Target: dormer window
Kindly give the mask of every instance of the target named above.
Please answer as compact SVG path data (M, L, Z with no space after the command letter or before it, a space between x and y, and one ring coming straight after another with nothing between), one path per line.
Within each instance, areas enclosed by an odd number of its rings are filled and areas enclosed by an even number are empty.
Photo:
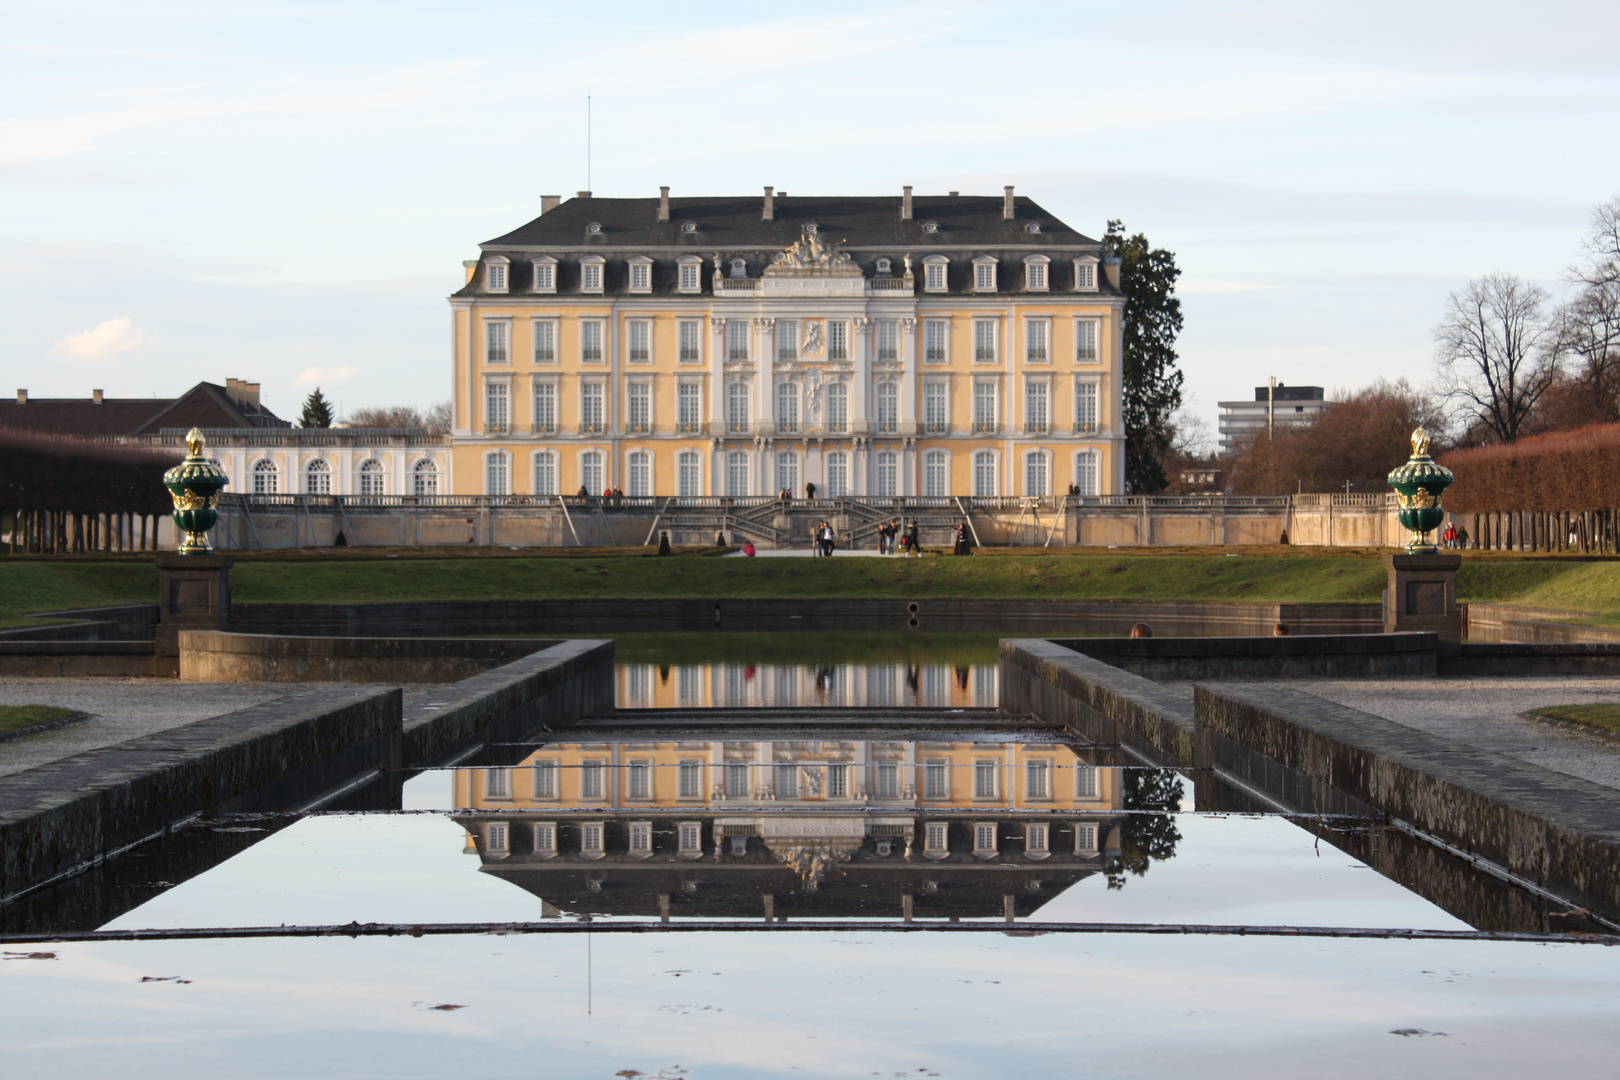
M586 231L588 235L599 235L602 231L602 227L600 223L592 222L587 225Z
M646 294L651 292L651 273L652 263L650 259L643 257L637 257L629 261L629 292L634 293Z
M997 265L995 259L987 256L982 256L974 260L974 290L980 292L994 292L997 288Z
M876 261L876 273L883 276L890 276L892 273L892 263L890 259L886 258L881 258Z
M533 261L533 291L539 293L554 293L556 286L556 261L549 257L542 257Z
M931 234L937 233L939 228L937 222L933 221L925 221L922 227L924 233Z
M678 283L679 291L684 294L698 294L701 290L701 260L696 257L689 256L682 259L679 264L679 278Z
M603 261L599 258L590 258L581 261L581 291L588 293L601 293L603 289Z
M491 293L504 293L508 291L508 274L509 260L504 257L498 256L486 260L485 291Z
M695 234L698 230L698 226L696 222L692 221L687 221L682 223L681 228L682 233L687 234Z
M1048 272L1049 260L1044 256L1031 256L1025 260L1025 270L1026 276L1025 287L1027 291L1048 291Z
M1097 291L1097 261L1095 257L1088 256L1075 260L1075 287L1077 291Z
M746 261L741 258L734 258L730 264L730 268L729 277L735 279L742 279L747 277L746 268Z
M1032 222L1026 225L1025 230L1027 234L1041 234L1041 225L1037 222Z
M948 262L943 256L932 256L924 261L924 287L926 292L945 292L947 288L946 277Z
M806 222L803 227L803 233L807 236L815 236L818 231L818 225L814 222Z

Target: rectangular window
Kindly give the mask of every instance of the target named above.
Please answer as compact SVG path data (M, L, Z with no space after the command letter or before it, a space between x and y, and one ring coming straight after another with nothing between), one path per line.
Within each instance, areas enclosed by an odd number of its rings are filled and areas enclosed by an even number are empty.
M653 765L651 761L639 760L630 763L628 767L628 799L652 799L652 785Z
M875 327L876 349L876 359L880 361L898 361L899 323L895 320L878 320Z
M557 325L553 320L531 320L533 344L533 362L537 364L553 364L557 362L556 341Z
M556 799L558 795L557 777L558 771L556 761L542 761L534 763L533 772L534 795L535 799Z
M1075 830L1075 850L1077 854L1084 853L1091 853L1097 851L1097 826L1093 824L1078 824Z
M1076 288L1080 290L1096 290L1096 268L1095 264L1083 262L1076 265Z
M1091 433L1098 430L1098 384L1089 382L1076 382L1075 418L1075 431L1081 433Z
M750 776L750 767L745 764L728 764L726 768L726 793L728 798L748 798L752 796Z
M924 323L924 360L929 363L943 363L947 361L947 353L948 323L941 320L929 320Z
M1047 265L1042 262L1031 262L1026 265L1026 288L1033 291L1043 291L1047 289Z
M1025 386L1025 434L1040 434L1048 431L1048 384L1043 380L1030 379Z
M750 493L750 480L749 453L742 451L727 452L725 461L726 495L733 497L747 497Z
M1026 798L1034 800L1045 800L1051 797L1050 773L1051 765L1048 760L1040 759L1026 762Z
M582 383L580 389L581 396L580 429L582 433L601 433L604 429L604 386L600 382Z
M1045 320L1032 319L1025 322L1026 348L1026 362L1043 364L1049 361L1048 342L1050 324Z
M604 323L597 320L582 320L580 324L581 363L602 363L604 359L603 345L604 335Z
M628 358L630 363L651 363L651 322L646 320L632 320L628 322L629 354Z
M949 496L948 461L945 451L928 451L924 456L923 495L930 497L945 497Z
M931 292L945 291L946 287L946 264L942 262L930 262L925 264L925 290Z
M505 321L489 321L485 323L486 329L486 362L492 364L507 364L509 360L509 347L510 323Z
M879 433L886 434L898 433L898 409L899 387L893 383L880 383L875 387L876 421L876 428Z
M827 326L827 344L829 360L841 361L849 359L849 350L848 323L841 321L828 321Z
M974 848L975 854L994 854L997 850L996 824L991 823L977 823L974 828Z
M924 767L924 798L937 799L948 798L950 793L949 774L949 762L945 759L928 759Z
M701 324L695 321L686 320L678 323L678 359L680 363L701 363Z
M785 451L776 453L776 491L797 492L799 485L799 458L797 453ZM779 672L779 698L778 705L797 704L791 699L797 686L794 676L790 676Z
M682 497L700 497L702 493L702 476L701 455L695 451L683 451L677 457L677 494Z
M974 362L993 363L997 361L996 342L996 322L992 320L974 320Z
M898 455L893 452L878 452L875 461L875 474L876 489L874 494L880 497L894 497L898 495Z
M891 799L898 798L900 794L899 783L899 765L891 763L879 763L876 767L876 797L883 799Z
M602 274L603 268L600 262L586 262L581 265L581 287L583 292L602 292Z
M604 839L604 826L600 824L586 824L581 827L581 852L590 855L599 855L605 852Z
M742 383L732 383L727 385L727 431L732 434L747 434L749 425L749 385Z
M850 794L850 786L849 782L850 766L843 764L834 764L827 767L827 797L837 799L849 798Z
M537 434L551 434L557 431L557 385L552 382L537 382L533 384L534 407L533 431Z
M551 822L537 823L533 826L533 851L538 855L546 857L554 856L557 852L557 831L556 824Z
M975 263L975 290L980 291L994 291L996 287L996 267L994 262Z
M1049 853L1049 827L1045 824L1032 824L1025 825L1025 840L1026 854L1035 855L1043 855Z
M628 383L628 407L627 430L632 433L649 433L652 429L651 419L652 403L652 386L645 382Z
M555 267L553 263L548 261L537 261L533 264L534 280L534 291L539 292L553 292L555 288Z
M936 856L946 854L948 850L948 827L946 823L940 822L930 822L925 825L925 853Z
M503 263L492 263L487 264L487 284L489 292L506 292L508 287L507 278L507 265Z
M777 319L775 326L776 354L778 360L790 361L798 359L798 337L799 325L797 320Z
M508 825L504 823L492 823L486 826L486 853L505 853L509 850L508 833Z
M677 418L678 430L683 433L694 433L701 430L702 418L701 404L702 396L701 384L688 382L679 384L677 391L677 403L678 413Z
M641 262L632 262L630 266L630 292L645 293L651 291L650 280L650 273L651 267L649 263Z
M697 822L681 822L678 827L679 854L687 856L700 855L702 851L701 836L701 825Z
M826 386L826 430L830 433L845 433L849 429L848 384L834 383Z
M799 771L797 765L787 764L779 764L774 767L774 792L777 799L797 798L799 794Z
M1030 452L1025 459L1025 483L1024 494L1028 496L1045 497L1050 494L1049 479L1049 456L1043 452Z
M1094 363L1098 361L1098 322L1094 320L1077 320L1075 324L1076 348L1076 363Z
M925 432L931 434L942 434L948 432L948 386L944 383L926 383L924 387L924 420Z
M485 798L507 799L511 797L511 791L510 770L506 768L490 768L485 771Z
M974 387L974 432L995 432L998 426L997 391L996 383L988 382L975 382Z
M993 760L976 760L974 766L974 799L992 799L996 797L998 764Z
M652 851L652 827L650 822L636 822L630 824L629 843L629 850L632 855L649 855Z
M509 384L503 381L491 381L486 384L485 413L485 434L498 434L507 432L509 423Z
M796 384L784 382L777 386L777 429L779 433L796 433L799 429L799 401L798 388Z
M848 494L849 488L848 471L849 473L848 455L840 450L828 454L826 466L826 495L830 498L844 497Z
M1092 799L1097 798L1099 789L1098 776L1099 770L1095 767L1080 765L1076 767L1076 777L1075 794L1077 799Z
M580 795L581 799L598 800L605 798L605 782L606 768L605 763L597 760L584 762L580 767Z
M727 349L727 359L733 361L746 361L749 357L749 343L750 327L748 322L744 320L727 320L726 325Z
M687 760L679 762L678 769L678 797L684 799L700 798L702 794L702 766L700 762Z
M700 291L701 285L701 267L699 263L693 262L683 262L679 268L679 288L682 293L696 293Z

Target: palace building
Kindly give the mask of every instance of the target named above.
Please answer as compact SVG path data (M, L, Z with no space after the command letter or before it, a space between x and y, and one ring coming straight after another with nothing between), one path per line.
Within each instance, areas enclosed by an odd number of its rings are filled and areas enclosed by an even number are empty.
M1123 489L1123 431L1120 417L1122 313L1117 264L1101 247L1025 197L923 196L795 198L768 188L759 196L624 199L543 197L541 216L481 246L461 290L451 296L455 411L450 490L460 494L563 495L620 488L629 496L761 496L815 485L820 496L1030 496L1119 494Z

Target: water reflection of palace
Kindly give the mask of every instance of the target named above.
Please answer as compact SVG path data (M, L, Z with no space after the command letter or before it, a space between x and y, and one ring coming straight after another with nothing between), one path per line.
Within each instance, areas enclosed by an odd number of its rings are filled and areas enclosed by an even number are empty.
M453 804L484 869L535 894L558 911L606 914L726 917L975 917L1027 915L1117 854L1122 770L1089 765L1064 745L1031 743L882 741L666 741L549 744L515 766L456 769Z
M998 703L998 669L995 663L975 665L919 664L713 664L667 665L623 662L617 666L617 700L620 708L740 708L818 706L914 707L995 707Z

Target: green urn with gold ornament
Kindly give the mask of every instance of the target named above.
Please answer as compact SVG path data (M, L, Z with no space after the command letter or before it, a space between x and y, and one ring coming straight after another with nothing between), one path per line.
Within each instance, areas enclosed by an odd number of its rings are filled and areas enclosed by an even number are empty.
M207 534L217 522L217 500L221 490L229 483L227 474L217 465L203 457L205 440L201 431L195 427L186 435L187 457L164 474L164 482L174 502L173 521L184 536L178 548L180 554L206 554L212 550Z
M1439 549L1428 537L1445 520L1441 500L1445 491L1455 480L1455 474L1429 457L1430 438L1423 427L1413 430L1411 438L1412 454L1407 462L1388 474L1387 481L1397 492L1399 504L1399 521L1413 535L1405 548L1409 554L1435 554Z

